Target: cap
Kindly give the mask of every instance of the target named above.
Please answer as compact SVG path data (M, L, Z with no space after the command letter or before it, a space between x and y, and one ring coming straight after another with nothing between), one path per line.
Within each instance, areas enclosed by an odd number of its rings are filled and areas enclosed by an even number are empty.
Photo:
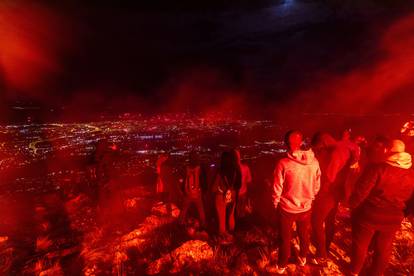
M392 140L390 150L390 152L401 153L399 152L404 152L405 150L405 145L403 141L396 139L394 140Z

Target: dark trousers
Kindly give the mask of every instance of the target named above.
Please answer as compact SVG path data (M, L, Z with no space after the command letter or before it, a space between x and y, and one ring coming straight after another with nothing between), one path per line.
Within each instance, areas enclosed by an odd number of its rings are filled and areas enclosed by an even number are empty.
M338 206L338 201L334 195L328 194L321 194L315 201L313 206L312 217L312 221L313 239L315 246L317 250L317 256L323 258L327 258L330 245L333 240L335 232L335 217L337 212Z
M373 276L382 275L388 263L389 258L392 252L392 245L394 237L398 227L385 228L383 227L377 227L364 223L360 223L357 221L353 222L352 233L352 240L351 271L354 273L359 273L362 269L371 240L373 240L374 250L373 260L368 275Z
M194 204L197 209L199 216L201 224L204 228L206 225L206 219L204 209L202 196L197 197L192 197L186 196L184 199L182 211L181 211L179 220L182 222L186 219L187 213L190 207Z
M225 199L223 194L217 193L215 197L215 202L216 208L219 227L219 234L223 234L228 232L227 229L230 231L234 231L235 225L235 207L236 205L234 201L230 203L225 203Z
M297 233L299 237L300 245L300 256L304 257L308 256L310 241L311 211L309 211L302 213L294 214L284 211L279 208L279 227L280 241L279 254L278 265L281 267L285 267L291 254L292 224L296 222Z

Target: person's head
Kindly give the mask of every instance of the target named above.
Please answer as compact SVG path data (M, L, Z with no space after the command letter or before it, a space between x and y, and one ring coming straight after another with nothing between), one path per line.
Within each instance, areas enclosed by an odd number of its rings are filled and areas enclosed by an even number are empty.
M405 152L405 143L401 140L397 139L393 139L395 140L392 140L387 151L390 154L400 153Z
M289 151L293 151L300 150L303 142L303 136L301 132L297 130L290 130L285 134L284 141Z
M189 165L192 166L198 166L200 163L200 159L199 154L195 151L191 151L189 154Z
M368 149L368 156L372 163L373 162L380 162L384 159L387 152L391 147L391 142L387 137L383 136L379 135L381 136L377 136L369 146Z
M228 151L224 151L221 156L220 167L221 172L231 172L239 168L239 164L236 152L235 150L226 150Z
M316 132L312 138L312 148L317 150L327 148L329 148L336 144L336 142L335 140L329 133L325 132Z
M341 136L341 140L344 141L349 141L351 140L352 132L350 128L347 128L349 129L344 129L346 130L342 131Z
M362 147L366 147L367 143L367 141L365 137L361 135L359 135L355 137L354 141L358 146Z

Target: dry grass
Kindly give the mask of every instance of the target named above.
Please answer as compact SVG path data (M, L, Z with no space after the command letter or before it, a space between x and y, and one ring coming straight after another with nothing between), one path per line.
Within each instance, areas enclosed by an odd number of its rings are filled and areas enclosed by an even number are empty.
M234 243L223 245L217 239L198 229L198 222L192 219L186 227L177 224L179 209L174 206L172 214L168 214L165 204L155 204L141 224L126 232L118 230L110 234L102 227L77 224L82 221L85 199L78 196L68 203L73 226L84 233L80 245L58 249L49 236L39 236L36 241L38 255L26 264L25 271L36 275L64 275L60 262L64 257L79 253L82 263L82 274L87 276L96 275L192 274L223 275L266 275L266 269L276 263L278 257L277 240L277 232L269 226L258 226L254 223L248 223L246 228L236 231ZM331 257L327 267L323 268L312 265L301 268L295 264L299 246L295 239L292 244L292 258L287 271L287 275L344 275L350 261L349 254L351 243L350 236L349 215L346 209L342 208L339 213L337 223L338 231L331 249ZM387 273L391 275L407 275L414 270L414 235L413 226L408 220L404 220L401 229L396 236L394 250ZM11 266L13 247L7 237L0 237L0 273L5 274ZM140 202L134 197L126 200L126 207L138 208ZM134 226L134 220L124 222Z

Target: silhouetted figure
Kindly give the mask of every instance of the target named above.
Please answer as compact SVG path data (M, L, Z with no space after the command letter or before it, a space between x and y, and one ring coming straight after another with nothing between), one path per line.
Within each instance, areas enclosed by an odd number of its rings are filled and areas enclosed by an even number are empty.
M346 143L338 142L328 133L317 133L312 140L313 149L319 162L322 174L321 181L321 189L315 201L312 216L313 237L317 251L317 258L315 261L320 264L324 265L328 256L328 252L335 233L335 218L339 202L344 199L344 194L346 181L351 165L358 161L358 157Z
M243 163L241 160L240 151L236 150L237 157L241 172L241 187L239 191L237 204L236 208L236 212L237 218L241 218L246 216L250 211L251 213L251 205L250 200L248 196L249 187L252 181L252 178L250 169L248 165Z
M113 143L109 143L108 139L103 139L98 142L95 155L97 167L96 169L96 173L98 181L101 185L106 183L110 180L110 176L114 174L113 165L115 157L118 152L118 146Z
M103 192L103 191L107 185L113 173L113 165L116 149L117 151L116 145L113 144L111 145L106 138L98 141L95 146L95 150L89 161L88 168L89 191L89 195L98 205Z
M403 219L407 201L413 195L414 187L414 172L412 169L411 155L405 152L405 144L400 140L393 140L386 157L385 161L380 163L369 166L364 172L357 184L356 189L351 198L350 203L353 209L352 218L353 225L352 230L352 236L353 242L352 247L351 272L355 275L359 274L363 266L368 248L372 239L374 242L374 250L373 261L369 270L368 275L382 275L387 265L392 249L392 243L396 232L399 228Z
M384 136L378 135L380 136L376 136L374 140L368 146L367 151L367 155L366 166L367 166L384 162L385 160L386 155L385 155L387 147L388 146L390 142L388 138Z
M338 142L349 148L350 153L351 151L352 164L350 164L349 170L346 176L344 187L344 196L343 201L346 205L348 203L350 195L351 195L354 189L355 184L361 172L361 166L360 162L361 156L361 149L359 145L355 141L352 136L352 129L345 129L342 133L341 141Z
M169 156L167 153L162 153L164 154L161 154L156 162L156 171L157 175L156 186L156 193L161 195L165 190L165 185L163 181L163 178L161 174L163 164L168 160Z
M182 186L182 191L184 195L184 200L182 210L179 219L181 223L185 222L188 211L192 204L197 208L198 214L203 228L207 227L206 226L206 218L203 203L203 193L206 189L206 174L205 169L201 166L198 154L194 151L189 153L189 160L187 165L185 168L185 175L183 179Z
M169 154L166 153L161 155L157 161L157 174L158 174L156 186L156 191L159 196L161 200L166 206L168 215L172 215L172 203L176 200L178 189L174 176L171 158Z
M212 190L215 195L215 204L217 213L219 228L219 233L226 241L230 241L233 238L229 232L234 231L235 225L235 208L238 195L241 185L241 173L240 168L235 150L222 152L219 169L214 182Z
M291 252L292 226L295 221L300 242L300 248L299 265L303 267L306 263L310 242L311 210L313 201L320 188L320 178L321 174L318 162L312 150L305 151L301 150L302 141L302 134L298 131L289 131L285 136L285 143L288 149L287 156L281 159L277 164L274 173L274 184L273 203L279 214L279 232L281 239L281 243L279 249L279 257L277 266L269 268L269 272L284 273L286 269Z

